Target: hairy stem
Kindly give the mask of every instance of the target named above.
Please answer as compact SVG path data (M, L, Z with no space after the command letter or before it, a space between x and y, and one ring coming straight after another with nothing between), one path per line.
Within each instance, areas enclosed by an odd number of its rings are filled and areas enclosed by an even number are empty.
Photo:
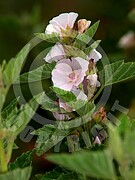
M92 101L94 101L100 94L104 88L104 85L102 85L96 94L91 100Z
M2 172L6 172L7 170L7 165L5 155L3 143L3 142L0 138L0 158L1 166L1 170Z

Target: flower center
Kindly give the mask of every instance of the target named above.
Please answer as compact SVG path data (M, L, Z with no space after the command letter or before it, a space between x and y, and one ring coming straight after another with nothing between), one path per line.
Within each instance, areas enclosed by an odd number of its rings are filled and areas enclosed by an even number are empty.
M75 72L73 72L69 74L69 78L72 80L75 80L76 78Z

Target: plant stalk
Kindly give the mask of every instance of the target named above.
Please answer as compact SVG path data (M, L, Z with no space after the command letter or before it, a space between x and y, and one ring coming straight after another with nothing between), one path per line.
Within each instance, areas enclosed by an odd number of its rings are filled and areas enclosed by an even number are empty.
M1 138L0 140L0 158L1 166L1 170L2 172L6 172L7 170L7 166L5 154L4 149L3 142Z

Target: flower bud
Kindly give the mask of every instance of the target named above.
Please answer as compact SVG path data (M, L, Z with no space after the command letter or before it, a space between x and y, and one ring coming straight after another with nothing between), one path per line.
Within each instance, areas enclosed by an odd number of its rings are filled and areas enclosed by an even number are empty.
M79 19L77 23L78 29L78 31L80 34L86 31L89 27L91 23L91 21L87 21L86 19L80 19L80 21Z
M93 118L94 121L98 123L103 123L103 124L107 121L106 112L105 108L103 107L101 107L100 110L94 113L92 118Z

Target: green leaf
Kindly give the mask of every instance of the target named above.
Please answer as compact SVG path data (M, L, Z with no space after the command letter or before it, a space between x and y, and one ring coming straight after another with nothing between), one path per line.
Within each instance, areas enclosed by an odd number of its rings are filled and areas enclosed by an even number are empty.
M84 174L90 177L108 179L114 179L115 177L115 175L113 165L113 161L111 156L108 151L91 152L81 151L83 152L77 152L70 155L68 154L62 154L50 155L46 158L49 160L55 163L63 166L66 168L79 173Z
M88 47L84 49L84 53L87 55L89 55L92 50L97 48L101 41L102 40L98 40L96 41Z
M127 133L129 134L125 134L124 145L124 152L129 160L134 161L135 163L135 155L134 157L135 153L135 148L134 150L135 144L135 140L134 142L135 136L135 132L133 131L128 131Z
M92 110L94 110L94 104L87 101L81 100L77 100L76 96L71 92L63 90L59 88L55 87L51 87L52 90L56 93L58 97L64 101L66 103L73 109L81 116L85 115L91 111Z
M2 109L5 101L5 97L4 93L0 90L0 113Z
M35 135L38 135L38 138L36 142L37 142L36 151L38 155L41 155L50 149L54 146L59 142L63 140L71 131L72 130L66 129L68 130L58 129L57 126L51 125L45 125L43 128L39 129L34 132Z
M49 79L51 77L51 73L54 68L56 63L55 62L48 64L49 63L43 64L45 65L41 66L38 68L34 70L30 71L27 73L22 74L15 82L16 83L27 83L39 81L46 79Z
M55 125L46 125L42 128L35 131L34 134L37 135L38 135L36 150L38 155L40 155L44 153L50 149L54 146L59 142L61 141L66 137L75 129L79 127L84 124L88 123L91 119L91 116L95 108L94 104L89 111L89 112L82 117L80 117L73 119L69 121L56 121Z
M32 168L30 167L29 167L22 169L18 168L12 171L8 171L7 173L1 174L0 175L0 180L29 180L29 179L31 175Z
M40 103L41 105L44 98L44 93L40 93L42 94L39 94L35 96L26 104L21 106L21 107L17 115L13 115L15 116L7 121L9 122L6 122L6 126L11 129L10 130L10 131L15 133L13 134L17 136L23 129L24 129L31 119L35 113L35 112L38 107Z
M55 100L53 100L46 95L45 94L45 99L44 97L42 108L46 110L48 110L52 112L60 112L60 108L59 107L56 103Z
M58 127L56 128L60 129L64 129L62 130L66 129L65 130L71 129L71 130L79 127L87 123L91 120L91 116L95 108L94 106L93 109L88 113L84 115L82 116L84 117L78 117L69 121L56 121L56 124L58 124Z
M19 98L20 97L16 98L2 111L1 115L3 119L7 119L16 113L16 107L18 103L19 99Z
M97 30L99 25L100 21L98 21L94 24L87 30L82 34L79 34L76 38L75 43L74 41L74 46L80 49L81 50L83 50L93 37Z
M104 69L99 72L99 76L101 83L105 86L111 85L116 83L121 82L128 79L135 77L135 63L133 62L124 63L124 61L118 61L118 62L111 64L105 66Z
M51 90L57 94L55 95L57 95L61 98L66 102L68 102L76 100L76 97L72 92L63 90L59 88L55 87L51 87Z
M29 52L30 48L30 44L27 44L17 55L16 57L11 59L6 66L2 73L3 77L3 81L5 85L9 87L18 77L20 73L25 60Z
M121 165L121 161L122 162L124 157L124 153L123 149L122 140L119 134L118 129L119 128L114 127L114 126L110 124L108 125L109 129L109 148L111 153L115 160L119 162Z
M59 41L60 41L60 37L59 34L55 33L50 34L40 33L35 33L35 36L41 39L51 43L55 43Z
M13 170L19 168L24 168L30 166L32 164L32 160L34 151L32 150L33 151L29 151L25 153L24 153L19 157L12 163L9 164L9 170Z
M71 180L77 180L78 179L79 180L77 176L78 175L72 174L74 173L70 173L68 174L62 174L56 179L59 180L66 180L64 179L69 180L73 179Z
M66 174L64 173L68 174L66 173L68 172L63 169L65 168L57 167L55 168L51 171L46 173L46 174L41 176L39 179L42 180L53 180L51 179L56 180L57 180L57 178L62 174Z
M68 45L64 45L64 50L66 54L67 57L80 57L84 59L86 59L86 54L81 50L75 47L70 45L71 46Z
M68 180L72 180L70 179L74 180L78 179L79 180L76 173L75 173L68 171L61 167L57 167L55 168L51 171L46 173L46 174L39 177L38 179L43 180L53 180L51 179L56 180L66 180L64 179Z
M14 142L13 145L13 150L18 149L19 148Z

